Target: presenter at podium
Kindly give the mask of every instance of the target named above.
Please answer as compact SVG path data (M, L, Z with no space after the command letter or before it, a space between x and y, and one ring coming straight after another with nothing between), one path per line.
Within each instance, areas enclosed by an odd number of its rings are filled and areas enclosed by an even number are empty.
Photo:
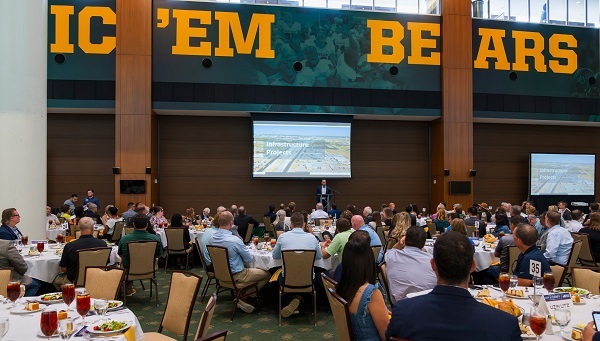
M332 192L330 187L326 185L326 181L324 178L321 182L321 185L316 188L316 202L318 203L322 203L324 207L328 207L329 201L330 196Z

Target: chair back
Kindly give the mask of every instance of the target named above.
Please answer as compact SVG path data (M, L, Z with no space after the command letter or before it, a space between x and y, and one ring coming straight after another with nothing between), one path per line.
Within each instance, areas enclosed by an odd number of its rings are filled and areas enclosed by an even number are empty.
M555 287L560 287L562 284L567 273L565 266L560 265L556 264L558 265L551 265L550 267L553 274L553 276L555 280Z
M78 288L84 285L85 271L86 268L92 266L107 266L112 249L113 248L107 247L101 247L99 248L94 248L78 250L77 253L77 264L78 262L75 284Z
M159 333L164 329L178 335L183 336L183 340L187 339L189 323L200 286L203 278L193 273L185 271L173 271L171 278L171 282L166 306L162 320L158 331Z
M395 246L398 241L399 240L393 237L390 237L386 239L385 247L385 251L389 250Z
M391 229L386 229L388 230L384 230L383 233L383 234L386 239L386 241L389 236Z
M580 252L578 258L582 265L596 267L598 265L593 254L591 250L589 235L584 233L571 233L572 237L573 237L574 241L581 240L582 244Z
M276 235L275 230L273 223L271 223L270 218L266 217L263 217L264 227L265 225L265 231L271 235L275 236Z
M115 224L112 237L111 237L110 241L115 242L117 242L121 237L123 233L124 223L123 221L119 221L115 223Z
M253 233L254 224L248 224L248 225L245 237L244 238L244 242L245 244L249 243L252 237ZM267 218L270 222L270 218L266 217Z
M381 246L372 246L372 250L374 255L375 262L377 263L377 260L382 248Z
M354 335L352 329L351 318L347 302L342 298L334 291L331 288L327 289L327 293L331 298L330 300L331 308L334 318L339 340L345 340L354 341Z
M78 225L74 224L69 224L69 234L74 237L76 236L76 231L79 231L79 229Z
M236 288L229 262L228 252L227 248L219 246L208 245L207 248L214 268L215 278L219 281L220 285L224 286L223 283L231 283L232 287Z
M472 237L474 232L475 232L476 229L474 225L466 225L467 235L468 237Z
M127 246L129 258L129 267L127 277L127 281L149 279L155 278L155 254L158 242L153 240L143 240L128 242Z
M135 228L131 227L124 227L124 234L127 235L133 233L133 232Z
M281 235L282 233L283 235L284 231L278 231L280 230L276 231L276 239L278 239Z
M508 264L509 266L508 271L510 275L512 275L516 266L517 260L520 253L520 251L516 246L512 245L513 246L508 246Z
M204 255L203 257L203 252L200 241L196 238L194 242L196 246L196 249L198 253L201 263L205 273L208 275L207 265L205 262Z
M568 269L572 269L575 266L581 250L582 248L582 244L583 244L582 240L576 240L578 241L574 241L571 250L568 261L567 265L566 263Z
M395 303L395 299L391 296L389 288L389 284L386 269L386 264L387 263L383 262L378 266L378 272L381 276L382 281L380 281L382 284L389 302L391 306Z
M435 223L431 222L428 222L427 225L430 236L432 236L436 235L437 231L437 227Z
M226 338L228 331L226 330L222 330L213 333L204 337L199 338L194 341L224 341Z
M589 268L576 268L578 267L572 269L573 285L579 288L585 289L596 295L600 294L600 273L596 272L600 268L594 267L595 271Z
M316 254L316 250L287 250L282 251L283 267L285 274L283 278L283 284L280 285L280 293L291 293L314 292L313 277L313 267Z
M10 281L11 281L12 271L11 269L3 269L1 270L0 271L0 295L7 297L7 286Z
M374 212L372 215L372 219L375 223L376 227L382 227L382 223L381 214L380 212Z
M375 227L376 234L377 234L381 243L381 245L386 245L386 238L384 234L384 227L380 225Z
M84 285L91 298L98 299L113 300L117 299L119 291L125 281L127 270L123 268L102 266L90 266L85 268Z
M201 316L198 328L194 339L198 339L207 335L214 312L216 305L217 296L216 293L213 293L208 302Z
M170 252L184 252L186 249L183 239L184 233L190 233L183 228L165 228L164 231L166 236L167 242L167 250Z

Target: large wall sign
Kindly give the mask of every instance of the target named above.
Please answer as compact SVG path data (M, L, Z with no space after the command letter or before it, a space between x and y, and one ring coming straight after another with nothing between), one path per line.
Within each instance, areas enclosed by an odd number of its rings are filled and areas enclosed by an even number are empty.
M287 92L291 100L281 105L300 105L283 108L266 99L246 95L245 104L258 111L285 111L348 112L350 106L361 107L360 111L395 114L407 107L426 109L429 104L415 105L390 102L394 91L403 92L396 97L410 97L411 92L421 93L415 97L439 97L440 83L440 51L441 43L439 17L385 13L252 5L156 0L154 4L153 47L154 102L179 102L182 108L206 108L215 103L226 104L227 108L241 107L234 98L229 103L221 101L215 96L191 93L201 91L197 85L202 83L204 92L214 91L216 85L242 86L237 90L247 93L249 86L259 86L262 91ZM326 89L348 89L343 102L336 102L335 92L328 90L332 95L332 103L325 105L312 96L305 97L306 91L293 89L303 87ZM372 94L377 90L392 91L384 97ZM306 103L297 103L296 97L303 97ZM357 96L360 103L346 101ZM379 111L365 108L386 108ZM189 92L190 96L181 95L180 92ZM303 96L293 95L302 92Z

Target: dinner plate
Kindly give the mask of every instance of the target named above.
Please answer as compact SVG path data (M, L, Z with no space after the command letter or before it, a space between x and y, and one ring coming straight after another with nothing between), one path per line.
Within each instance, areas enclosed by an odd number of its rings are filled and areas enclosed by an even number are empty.
M558 288L554 288L553 292L558 293L572 292L570 290L570 289L574 289L577 291L574 293L581 295L586 295L590 293L588 290L580 288L574 287L556 287Z
M47 336L44 335L40 329L38 329L37 334L38 337L42 338L47 339ZM60 336L58 329L57 330L51 337L52 338L59 338Z
M109 306L112 303L114 303L118 304L114 307L108 308L107 312L108 311L111 311L116 310L122 307L123 306L123 302L122 301L114 300L109 300Z
M54 293L52 293L38 296L36 299L37 302L48 304L52 304L61 303L63 302L62 297L62 293L58 292ZM43 296L50 295L52 294L59 294L61 295L61 299L53 300L43 300Z
M94 326L99 326L105 322L98 322L94 324L87 328L87 331L90 333L103 335L101 334L112 334L122 332L126 330L131 326L131 322L121 321L126 325L122 328L117 330L104 332L106 331L94 330Z
M571 337L571 331L563 330L561 333L562 338L566 340L572 341L576 341Z
M40 309L33 311L25 310L25 305L17 305L15 308L10 310L10 313L13 314L22 315L31 314L43 311L46 309L46 306L42 305L40 305Z
M575 305L585 305L586 303L586 301L584 300L579 301L581 302L571 302Z

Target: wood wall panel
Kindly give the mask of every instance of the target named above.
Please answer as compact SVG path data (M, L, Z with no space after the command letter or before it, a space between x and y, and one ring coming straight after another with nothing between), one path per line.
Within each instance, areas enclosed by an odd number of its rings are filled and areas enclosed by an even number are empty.
M128 55L142 55L151 56L151 34L152 26L151 24L152 12L151 0L117 0L118 25L117 26L117 50L119 54Z
M103 211L105 206L114 202L114 176L111 171L114 164L115 140L115 115L65 114L58 114L48 113L48 135L47 202L54 207L58 207L73 193L78 194L80 204L86 195L88 188L93 188L102 206L99 210Z
M277 180L253 179L251 175L252 131L250 118L228 117L160 116L160 158L159 201L169 215L193 206L197 211L207 206L214 210L218 205L244 204L250 213L262 215L271 203L295 201L299 208L309 210L314 207L314 194L320 180ZM350 203L362 207L368 205L379 208L382 203L393 201L400 207L412 202L422 206L428 204L428 122L374 121L357 120L353 122L352 135L352 166L353 178L345 180L329 180L328 185L340 192L337 198L338 206L343 207Z
M588 127L551 126L477 123L474 126L474 167L477 171L477 175L474 179L475 202L485 202L496 207L503 201L519 204L527 199L529 182L529 157L531 152L564 153L598 153L598 143L589 143L598 139L598 127ZM600 153L596 159L596 193L600 194Z

